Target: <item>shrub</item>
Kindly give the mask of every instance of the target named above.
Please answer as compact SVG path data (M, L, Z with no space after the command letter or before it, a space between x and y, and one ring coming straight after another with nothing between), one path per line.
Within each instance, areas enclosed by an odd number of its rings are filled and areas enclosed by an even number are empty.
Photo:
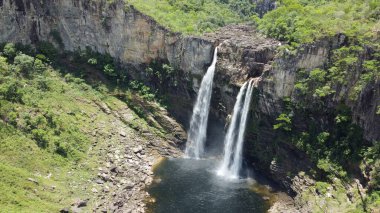
M35 59L34 64L34 71L38 73L40 73L44 72L47 68L45 64L39 59Z
M280 122L276 124L272 127L276 130L277 129L282 129L286 131L291 131L291 123L292 125L291 117L288 115L284 113L282 113L282 115L281 113L277 119L276 120L276 121Z
M20 82L16 80L12 79L6 79L9 81L0 85L0 97L11 102L15 102L22 103L23 94L23 90L21 90L22 86Z
M96 65L97 63L97 59L95 58L90 58L89 60L88 58L88 63L92 65Z
M115 71L114 66L111 64L107 64L105 65L103 70L106 75L113 77L117 76L116 72Z
M41 129L33 129L32 131L33 139L36 140L37 145L42 148L46 148L47 147L49 143L49 139L48 134L45 130Z
M6 56L11 59L12 59L16 56L16 52L17 52L14 44L12 43L8 43L4 46L4 50L3 51Z
M9 66L7 62L7 59L4 57L0 56L0 74L6 74L4 73L8 72L8 66Z
M34 67L34 58L30 56L23 54L18 54L14 59L14 63L19 71L27 74L32 72Z

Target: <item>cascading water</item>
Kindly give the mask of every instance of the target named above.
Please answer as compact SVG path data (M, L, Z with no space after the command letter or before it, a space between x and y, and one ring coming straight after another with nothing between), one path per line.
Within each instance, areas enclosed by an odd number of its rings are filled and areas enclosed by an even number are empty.
M224 156L222 163L218 171L218 175L227 177L233 179L238 178L240 170L242 163L242 151L247 120L252 94L253 89L259 79L253 79L244 84L241 88L238 95L233 111L231 122L227 131L225 139Z
M214 52L213 60L211 65L208 69L204 77L203 77L197 98L196 103L194 107L190 125L186 147L185 153L187 157L199 158L203 155L204 151L204 145L206 137L207 130L207 126L211 96L212 92L213 79L215 70L215 66L217 61L217 47Z

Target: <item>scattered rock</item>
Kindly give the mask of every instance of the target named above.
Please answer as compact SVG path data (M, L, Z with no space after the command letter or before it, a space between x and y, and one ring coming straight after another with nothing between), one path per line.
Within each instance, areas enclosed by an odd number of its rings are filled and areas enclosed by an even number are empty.
M138 146L134 148L133 147L133 152L136 154L142 151L143 149L141 145L139 146Z
M77 200L71 205L79 208L87 206L87 204L89 200L90 199L86 199L84 200L79 199Z
M95 183L100 184L104 184L104 181L103 180L98 178L98 179L95 180Z
M64 208L60 210L60 213L69 213L69 208Z
M100 174L99 177L101 177L103 181L105 181L106 182L111 180L110 176L104 173Z
M119 168L116 166L113 167L109 170L114 173L119 173L120 169L119 171Z
M39 182L36 180L32 178L28 178L27 180L36 184L39 185Z
M126 134L124 130L121 130L120 132L120 136L125 137L126 137Z

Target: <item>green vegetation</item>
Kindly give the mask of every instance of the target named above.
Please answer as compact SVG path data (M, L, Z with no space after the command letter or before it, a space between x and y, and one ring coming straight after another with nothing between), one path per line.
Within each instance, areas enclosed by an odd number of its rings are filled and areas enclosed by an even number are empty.
M380 4L378 0L347 0L341 1L335 0L331 1L323 0L318 0L314 1L308 0L282 0L278 2L278 8L267 13L259 22L259 28L267 35L288 43L294 46L305 43L309 43L323 37L332 36L336 35L340 33L344 34L352 39L370 43L380 29L379 21L380 17Z
M272 127L276 130L277 129L282 129L286 131L291 131L291 116L290 116L286 114L282 113L283 114L280 114L278 118L275 120L279 122Z
M255 17L255 5L248 0L147 0L143 1L137 0L127 0L128 6L132 5L142 12L152 17L161 24L176 32L181 32L187 34L198 34L213 31L218 28L233 23L238 23L251 20L251 16Z
M51 43L43 42L34 49L27 46L10 44L0 45L5 48L0 51L0 203L3 212L25 212L31 209L35 212L55 212L64 207L68 206L78 198L87 198L91 196L91 182L87 181L95 175L93 169L97 167L98 156L90 155L89 149L91 144L96 143L102 139L89 134L98 123L106 122L108 118L95 103L104 102L111 108L125 108L140 109L141 118L149 118L148 122L133 114L133 119L124 123L136 130L157 132L161 136L165 131L162 126L153 122L148 113L154 113L157 108L153 107L146 109L150 102L155 103L156 97L146 85L136 81L121 81L127 77L114 73L120 73L112 59L107 55L102 55L87 51L78 52L74 54L60 55Z
M42 212L54 212L73 201L73 197L85 195L86 191L76 190L68 185L75 180L79 184L87 185L84 180L89 178L91 174L89 167L92 161L88 161L87 167L81 164L86 157L85 153L88 148L90 141L83 131L91 127L85 123L89 118L81 112L89 106L79 104L72 105L76 98L90 97L96 99L100 97L98 93L91 91L82 91L79 84L65 82L57 71L39 59L25 54L16 49L14 44L6 44L3 53L4 57L0 55L0 153L0 204L4 212L21 212L31 208L35 211ZM74 172L70 171L77 166Z
M380 80L380 58L375 55L369 54L364 58L366 50L360 46L344 46L338 49L337 49L332 52L332 61L323 69L318 68L310 71L302 70L298 71L298 80L295 87L298 92L309 101L315 98L322 99L331 95L335 95L340 98L347 96L353 101L357 100L361 92L369 83L373 83ZM349 87L350 91L342 91L342 87ZM351 82L355 82L354 86L350 86Z

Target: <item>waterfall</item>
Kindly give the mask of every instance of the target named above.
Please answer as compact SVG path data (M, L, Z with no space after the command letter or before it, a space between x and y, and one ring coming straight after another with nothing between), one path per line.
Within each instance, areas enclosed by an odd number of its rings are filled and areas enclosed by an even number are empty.
M217 173L221 176L225 176L231 178L238 178L240 170L242 163L242 152L245 132L247 120L252 94L253 88L257 83L259 79L253 79L244 84L241 88L238 94L237 99L233 111L231 122L228 128L226 136L224 142L225 145L224 150L224 155L222 163Z
M217 61L217 48L215 48L213 60L211 65L208 69L205 75L202 80L195 105L193 109L193 112L191 120L190 125L186 147L185 153L187 157L199 158L203 155L204 151L204 145L206 138L209 109L212 91L213 79L215 70L215 66Z

